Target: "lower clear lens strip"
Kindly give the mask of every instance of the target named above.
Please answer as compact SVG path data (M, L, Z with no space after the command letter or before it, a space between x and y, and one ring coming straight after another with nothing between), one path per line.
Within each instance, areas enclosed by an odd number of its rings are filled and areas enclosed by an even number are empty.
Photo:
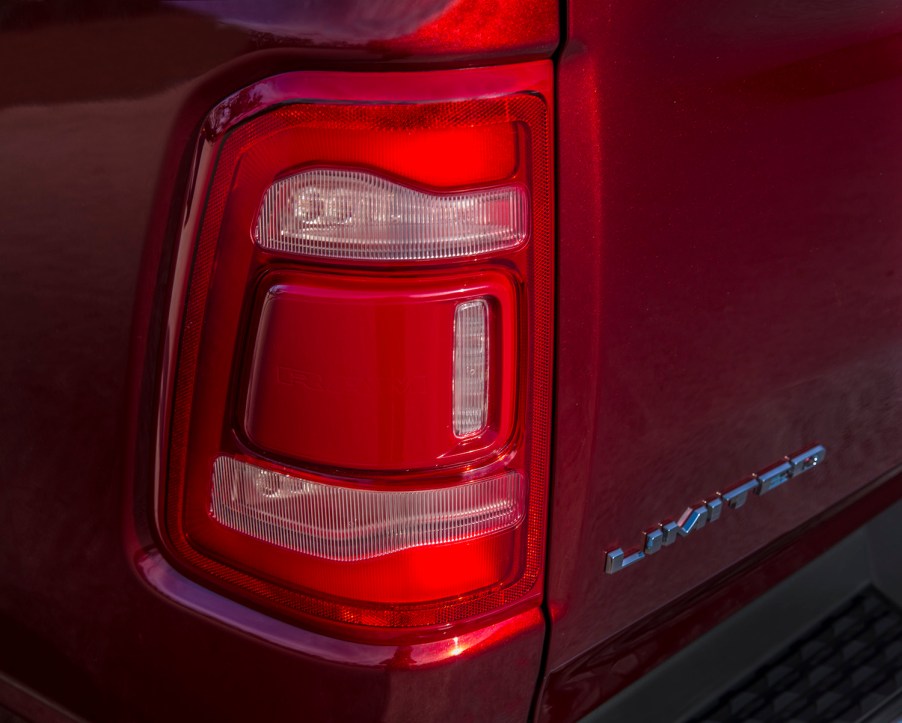
M223 525L268 543L321 558L339 561L363 560L415 547L463 541L512 528L522 520L525 510L525 483L519 472L507 471L469 483L432 489L387 491L351 488L317 482L264 469L234 458L221 456L214 462L211 515Z

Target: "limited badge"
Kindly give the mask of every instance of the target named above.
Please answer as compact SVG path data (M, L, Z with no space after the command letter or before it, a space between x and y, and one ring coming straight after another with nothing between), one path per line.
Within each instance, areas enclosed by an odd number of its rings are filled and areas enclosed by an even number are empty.
M822 463L826 455L826 448L820 444L801 452L787 457L721 492L714 493L710 498L699 501L687 507L678 519L667 519L644 531L642 545L626 550L620 547L607 551L605 561L605 572L611 575L638 562L702 528L707 524L718 521L725 507L738 509L745 505L751 494L764 495Z

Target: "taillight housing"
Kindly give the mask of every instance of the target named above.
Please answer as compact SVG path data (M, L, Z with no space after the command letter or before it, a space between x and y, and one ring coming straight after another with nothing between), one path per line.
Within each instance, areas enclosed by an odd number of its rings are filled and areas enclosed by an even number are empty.
M176 261L161 401L158 530L171 558L187 573L269 612L354 635L441 630L535 604L541 593L548 477L552 324L552 258L551 65L543 62L507 68L403 74L297 73L262 81L218 106L206 121Z

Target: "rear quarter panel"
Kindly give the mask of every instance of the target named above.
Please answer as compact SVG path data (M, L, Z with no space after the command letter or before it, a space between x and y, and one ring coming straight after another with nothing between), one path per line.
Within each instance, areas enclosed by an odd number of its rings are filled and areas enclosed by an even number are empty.
M216 103L262 77L311 68L354 70L411 69L507 62L549 57L558 42L556 3L424 2L397 4L376 18L362 2L295 3L54 0L6 3L0 11L0 344L0 705L21 709L26 689L88 720L336 720L447 718L521 720L527 717L540 666L545 621L537 609L477 632L422 645L360 645L317 635L263 616L188 581L167 565L150 536L154 398L162 349L161 300L168 292L173 230L183 221L185 187L200 124Z
M750 574L802 531L826 545L832 536L811 524L833 516L902 461L902 139L902 7L888 0L822 3L794 0L635 2L572 0L568 5L568 40L558 69L559 297L555 448L548 590L551 625L548 684L541 717L563 718L586 711L814 554L818 544L777 564L750 586ZM640 545L643 530L805 446L826 444L828 461L821 467L617 575L604 574L604 551Z

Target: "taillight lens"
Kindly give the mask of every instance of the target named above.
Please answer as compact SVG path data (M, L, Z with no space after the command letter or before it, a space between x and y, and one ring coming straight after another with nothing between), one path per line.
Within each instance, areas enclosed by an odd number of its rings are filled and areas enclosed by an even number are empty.
M268 610L314 622L395 629L435 628L537 601L541 588L549 435L552 256L549 65L540 62L513 69L463 71L494 91L462 101L454 72L411 74L403 82L423 88L422 97L368 97L366 78L345 74L300 74L265 82L239 97L267 97L259 111L208 132L198 168L208 170L195 186L180 252L171 311L173 380L164 397L161 437L166 464L160 499L163 540L182 567ZM338 97L310 102L305 78L340 78ZM234 117L234 106L225 105L210 118Z
M489 353L488 304L485 298L459 303L455 309L453 353L453 418L455 435L462 437L478 433L485 429L488 409L488 376L490 368Z
M369 261L403 261L471 257L511 248L525 241L528 227L528 202L525 188L515 184L455 193L429 193L404 186L368 172L333 169L312 169L295 174L274 183L265 194L256 224L255 239L263 249L313 257Z
M473 482L414 490L377 490L319 482L273 471L229 457L219 457L214 464L212 496L212 516L224 525L270 543L318 558L347 562L366 560L410 548L457 542L480 537L514 527L522 520L525 509L522 477L516 472L506 471Z

